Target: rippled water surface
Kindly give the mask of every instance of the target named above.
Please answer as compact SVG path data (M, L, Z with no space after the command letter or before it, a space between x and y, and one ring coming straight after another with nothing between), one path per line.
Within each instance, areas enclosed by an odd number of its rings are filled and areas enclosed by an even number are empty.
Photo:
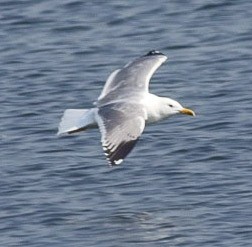
M99 247L126 246L188 246L193 247L212 246L252 246L252 120L251 94L252 84L252 6L251 1L208 0L178 1L140 1L16 0L1 0L0 25L0 101L1 105L0 118L0 238L1 246L27 246L31 247L54 246L95 246ZM57 125L65 108L89 108L99 94L109 73L154 48L168 55L169 59L152 78L151 91L160 95L170 97L195 110L197 118L178 116L147 127L140 141L122 165L117 168L109 168L102 153L99 131L95 130L78 135L60 138L56 136Z

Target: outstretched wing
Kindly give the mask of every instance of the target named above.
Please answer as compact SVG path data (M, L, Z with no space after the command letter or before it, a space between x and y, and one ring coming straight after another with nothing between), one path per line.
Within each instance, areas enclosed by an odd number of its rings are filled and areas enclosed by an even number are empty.
M149 82L151 78L154 73L167 58L165 55L157 51L152 51L145 55L141 57L126 65L121 69L116 70L109 76L103 89L98 99L97 105L101 105L104 103L111 102L111 101L123 96L126 96L128 92L144 92L148 92Z
M135 145L144 129L145 125L145 119L146 115L145 111L141 105L134 105L127 103L111 104L99 108L96 116L98 125L102 135L101 140L104 152L110 165L119 165L132 149Z

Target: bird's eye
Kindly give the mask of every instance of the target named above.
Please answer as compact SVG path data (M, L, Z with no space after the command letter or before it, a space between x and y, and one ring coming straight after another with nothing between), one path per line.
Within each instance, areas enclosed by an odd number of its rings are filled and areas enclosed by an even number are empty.
M169 107L173 107L173 105L171 104L169 104Z

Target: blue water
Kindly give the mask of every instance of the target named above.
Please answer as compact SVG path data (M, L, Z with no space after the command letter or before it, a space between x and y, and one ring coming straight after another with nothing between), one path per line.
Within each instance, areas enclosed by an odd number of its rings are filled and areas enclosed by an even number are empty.
M0 245L33 247L54 246L58 247L167 246L187 246L194 247L233 246L237 247L252 246L252 109L251 105L252 73L252 6L251 1L210 0L176 1L137 1L19 0L2 0L0 4L0 106ZM99 132L95 130L78 135L60 138L56 136L58 123L65 108L89 108L98 96L108 75L114 70L121 67L131 60L155 48L168 55L169 59L158 71L152 79L151 92L173 98L196 111L197 118L178 116L147 127L140 141L122 165L117 168L109 168L102 152Z

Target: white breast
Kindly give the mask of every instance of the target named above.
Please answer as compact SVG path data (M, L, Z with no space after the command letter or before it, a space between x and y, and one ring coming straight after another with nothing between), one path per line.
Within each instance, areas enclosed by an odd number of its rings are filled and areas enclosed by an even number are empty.
M162 103L161 98L153 94L148 93L148 95L147 93L145 98L144 96L143 104L145 107L147 113L147 117L146 122L148 123L152 123L158 121L162 119L166 116L163 111Z

